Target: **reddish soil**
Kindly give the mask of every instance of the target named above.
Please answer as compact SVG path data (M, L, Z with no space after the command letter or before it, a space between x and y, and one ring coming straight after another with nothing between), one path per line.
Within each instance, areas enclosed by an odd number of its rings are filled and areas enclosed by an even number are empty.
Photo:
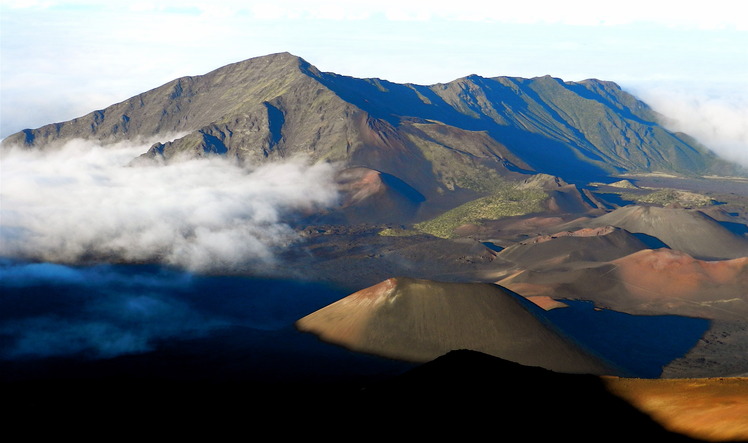
M638 379L602 377L609 390L645 413L665 428L673 432L708 441L748 441L748 378L705 378L683 379Z
M617 275L625 284L630 295L641 298L672 298L711 301L719 299L742 298L746 296L745 290L748 286L748 257L719 261L711 261L697 260L684 253L663 248L656 250L645 250L614 261L617 266Z

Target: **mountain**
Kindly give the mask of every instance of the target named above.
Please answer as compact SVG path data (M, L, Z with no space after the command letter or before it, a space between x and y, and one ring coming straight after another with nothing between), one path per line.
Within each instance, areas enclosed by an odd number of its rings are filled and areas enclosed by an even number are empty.
M368 168L400 186L388 192L387 202L415 213L423 201L445 209L494 191L498 183L526 178L528 173L546 173L575 184L619 173L652 172L691 174L735 173L737 167L723 161L687 135L670 132L657 122L661 119L653 110L614 83L592 79L579 82L566 82L549 76L534 78L468 76L441 85L398 84L378 79L361 79L320 71L298 56L280 52L228 65L203 75L180 78L116 104L72 120L21 131L6 138L2 144L41 148L77 138L97 140L101 142L159 140L136 161L174 161L182 156L223 155L251 165L302 154L316 161L340 162L344 167Z

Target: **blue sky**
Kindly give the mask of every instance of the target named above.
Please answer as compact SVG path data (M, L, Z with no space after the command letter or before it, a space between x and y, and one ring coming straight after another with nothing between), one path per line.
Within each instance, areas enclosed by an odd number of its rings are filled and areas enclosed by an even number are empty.
M673 118L672 129L685 130L731 158L748 163L748 23L741 0L682 2L631 0L624 2L605 2L586 0L516 2L381 0L376 2L275 0L271 1L111 1L0 0L0 137L48 123L68 120L123 100L181 76L203 74L229 63L284 50L302 57L322 70L359 77L376 77L396 82L424 84L444 83L472 73L487 77L506 75L529 77L549 75L569 81L597 78L614 81Z

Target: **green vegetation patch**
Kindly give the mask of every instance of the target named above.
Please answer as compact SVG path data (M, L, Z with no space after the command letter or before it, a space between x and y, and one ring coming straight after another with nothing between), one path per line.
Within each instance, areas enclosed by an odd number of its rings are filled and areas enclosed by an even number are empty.
M620 193L623 199L634 201L638 203L644 203L663 206L676 204L686 208L695 208L713 205L715 202L711 197L701 194L685 191L673 189L662 189L644 195L632 193Z
M415 235L419 234L422 232L411 229L393 228L385 228L379 231L378 235L382 236L391 237L403 237Z
M543 211L542 203L548 198L548 194L541 189L533 188L520 189L518 186L501 190L491 195L471 201L446 212L435 218L413 225L416 230L443 238L454 238L454 230L458 227L465 224L479 224L487 220L496 220L504 217L524 215L535 212Z

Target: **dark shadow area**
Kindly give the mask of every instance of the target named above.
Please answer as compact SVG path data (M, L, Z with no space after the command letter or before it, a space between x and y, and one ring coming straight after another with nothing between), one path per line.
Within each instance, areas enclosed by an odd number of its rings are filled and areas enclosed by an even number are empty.
M9 411L4 415L5 423L24 429L39 423L56 432L71 431L78 435L101 430L164 432L169 435L189 435L195 431L218 432L228 429L252 434L269 426L290 424L306 416L305 408L311 408L310 416L323 420L319 415L333 398L345 402L341 396L376 380L397 375L415 365L358 353L321 342L316 336L299 332L293 325L297 319L348 294L332 285L308 282L224 276L197 275L160 266L70 266L2 260L0 264L0 389ZM291 426L290 430L300 437L301 428Z
M511 127L497 125L488 130L492 137L504 144L516 155L525 161L535 170L559 177L568 183L582 185L600 180L609 176L611 172L580 159L577 155L568 145L538 134L531 133Z
M739 223L732 222L718 221L718 223L734 234L742 236L748 236L748 225Z
M621 207L636 203L634 201L630 200L623 199L621 195L617 193L606 193L596 192L593 194L606 202L620 207Z
M25 129L21 132L24 134L24 144L27 146L31 146L34 144L35 136L32 130L30 129Z
M644 233L632 233L633 236L637 238L641 241L650 249L658 249L663 248L670 249L670 247L658 238Z
M601 379L590 375L557 373L536 367L528 367L473 351L457 350L422 365L377 378L324 380L320 379L228 379L212 378L196 379L160 378L157 372L141 377L104 376L94 379L83 377L30 383L3 384L4 403L12 408L4 415L7 430L22 430L41 422L56 434L74 432L78 438L114 430L120 435L148 433L153 436L231 438L238 436L272 435L279 439L324 437L326 441L379 438L456 439L478 440L490 435L502 440L523 434L531 441L554 441L597 442L615 439L623 441L692 442L698 441L667 431L642 412L607 391ZM191 364L190 360L173 356L173 364ZM202 360L207 367L214 362L207 358Z
M495 244L491 242L481 242L481 244L482 244L491 250L497 252L501 252L504 248Z
M262 103L266 106L268 114L268 122L270 133L270 141L271 146L277 145L282 138L282 128L285 122L285 116L281 110L267 102Z
M640 378L656 378L660 376L663 367L675 359L681 357L691 349L709 328L710 322L704 319L665 315L637 316L609 310L595 310L592 302L561 300L570 307L550 310L545 314L557 327L583 344L617 365L627 369Z
M388 418L377 424L386 426L374 432L402 429L406 435L436 437L454 437L478 440L490 435L502 440L550 442L568 440L578 442L623 441L637 441L642 438L660 442L681 442L696 441L667 431L644 414L607 391L599 377L589 375L556 373L542 368L524 366L478 352L466 350L455 350L387 381L367 387L357 399L358 408L346 415L364 426L371 417L386 413Z
M602 162L605 160L593 151L598 149L591 143L587 139L586 135L577 128L569 123L566 118L544 100L533 88L528 86L526 81L519 81L515 80L514 83L520 90L522 94L532 99L532 103L543 110L544 113L551 117L555 127L559 129L567 138L571 138L576 140L579 144L574 148L584 150L584 155L594 161ZM549 77L545 77L536 81L550 81L562 88L566 86L558 79ZM526 101L520 101L518 99L516 104L522 107L529 116L530 110ZM492 89L484 87L488 91ZM573 150L572 146L568 146Z
M201 132L204 141L203 146L203 151L206 153L227 154L228 149L223 142L217 137L213 135Z
M383 183L404 197L412 203L419 204L425 201L426 199L422 194L402 180L397 177L387 173L380 172L380 176Z
M44 358L110 359L159 351L165 344L187 340L208 340L232 328L236 335L228 341L235 344L273 331L283 337L282 331L288 330L297 319L345 296L348 292L327 284L290 280L280 280L234 276L199 275L155 265L119 265L69 266L46 263L32 263L4 261L0 265L0 332L0 360L37 361L35 366L42 368ZM6 378L9 372L0 372Z

